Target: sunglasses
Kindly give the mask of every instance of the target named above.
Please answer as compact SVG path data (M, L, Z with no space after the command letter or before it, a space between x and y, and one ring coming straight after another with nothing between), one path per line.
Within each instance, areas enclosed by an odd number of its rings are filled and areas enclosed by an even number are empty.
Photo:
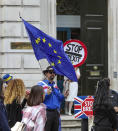
M55 73L53 70L49 70L48 73L52 74L56 74Z

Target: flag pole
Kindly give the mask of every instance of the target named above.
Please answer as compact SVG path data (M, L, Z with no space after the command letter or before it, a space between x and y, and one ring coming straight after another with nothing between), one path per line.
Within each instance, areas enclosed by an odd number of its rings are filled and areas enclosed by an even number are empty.
M38 60L39 65L42 73L45 78L45 75L43 73L42 66L41 68L40 60ZM19 18L22 19L22 18L20 14L20 11L19 13Z
M45 77L45 76L42 69L40 62L40 60L38 60L39 65L42 73L44 77Z
M20 16L20 11L19 14L20 19L22 19L21 14Z

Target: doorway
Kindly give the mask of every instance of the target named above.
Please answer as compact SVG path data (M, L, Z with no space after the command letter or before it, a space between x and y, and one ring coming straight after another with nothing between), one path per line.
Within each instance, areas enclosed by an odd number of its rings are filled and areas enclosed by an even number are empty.
M107 38L108 40L107 29L107 0L101 0L103 1L95 0L73 0L75 1L69 0L57 0L57 39L62 40L64 43L66 40L73 39L78 39L83 42L86 46L88 51L88 54L87 59L84 64L80 66L81 77L79 81L78 96L83 95L94 95L94 93L96 89L96 85L97 81L104 77L108 77L108 49Z

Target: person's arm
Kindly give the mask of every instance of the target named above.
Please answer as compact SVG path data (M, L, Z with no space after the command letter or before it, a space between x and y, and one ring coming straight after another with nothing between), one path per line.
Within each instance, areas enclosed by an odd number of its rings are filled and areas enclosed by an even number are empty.
M116 92L116 96L117 102L117 106L114 107L115 110L118 115L118 92Z
M64 96L60 91L59 89L55 88L54 87L54 92L60 101L64 100Z
M117 114L118 112L118 106L115 106L114 109Z
M7 117L2 107L0 107L0 127L1 127L3 131L11 131L9 126L8 123Z
M21 104L22 110L24 108L27 102L27 100L28 99L24 98Z
M38 85L40 86L43 86L43 87L45 94L45 98L48 98L49 96L52 92L51 86L50 88L48 85L46 85L44 86L42 85L45 85L41 82L39 82Z
M76 75L78 80L80 79L80 72L79 67L76 71Z
M115 90L111 90L111 92L114 97L113 98L115 99L112 99L116 102L115 103L114 109L117 114L118 114L118 94Z

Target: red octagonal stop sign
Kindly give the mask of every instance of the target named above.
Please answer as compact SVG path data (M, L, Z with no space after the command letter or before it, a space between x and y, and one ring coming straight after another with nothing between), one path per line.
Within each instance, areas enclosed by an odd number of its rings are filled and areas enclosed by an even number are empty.
M93 106L94 98L90 96L90 97L87 98L83 101L82 106L82 112L87 116L92 116L93 114L92 108Z
M70 59L70 61L71 61L73 66L76 67L77 67L83 64L85 61L87 57L87 49L85 45L82 41L78 40L69 40L65 42L64 45L64 50L66 54L67 54Z
M74 117L77 118L87 118L92 116L93 114L92 108L93 108L94 97L92 96L77 96L79 97L75 97L74 100Z

